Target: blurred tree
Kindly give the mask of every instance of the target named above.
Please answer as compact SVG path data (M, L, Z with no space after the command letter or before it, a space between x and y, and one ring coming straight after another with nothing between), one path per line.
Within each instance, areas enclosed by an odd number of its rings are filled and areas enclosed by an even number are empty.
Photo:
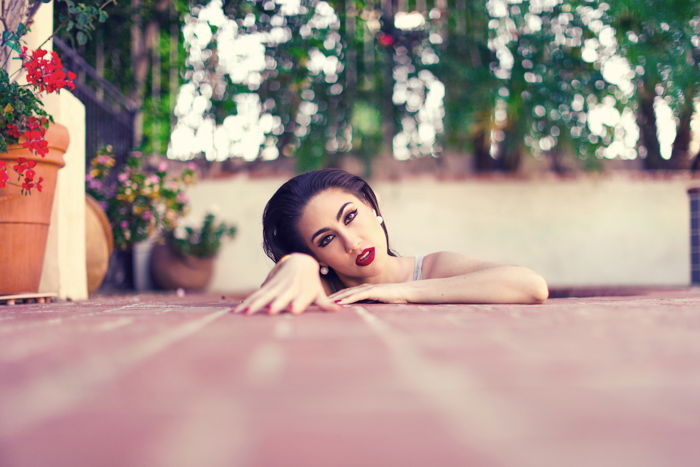
M585 55L583 50L587 40L596 37L597 31L591 28L590 16L586 10L573 8L569 2L548 1L501 2L501 7L491 6L489 13L491 17L491 46L498 59L492 63L492 71L501 84L498 94L503 102L496 110L498 148L496 154L497 166L504 171L517 171L525 153L546 154L550 160L550 167L557 171L563 170L561 158L566 154L577 156L592 169L596 164L596 150L612 141L612 128L603 129L602 134L596 134L588 123L590 110L604 101L613 102L619 107L624 103L624 96L617 86L606 81L600 71L600 64Z
M181 15L190 9L185 0L132 0L127 3L118 3L109 8L110 22L98 25L94 33L94 40L87 43L79 38L75 38L71 31L59 31L59 36L71 44L96 70L98 74L117 86L134 103L137 110L134 132L136 147L146 153L164 154L169 140L171 116L174 104L174 94L181 83L180 71L183 66L184 57L180 31ZM63 18L70 5L59 1L55 6L54 14L57 19Z
M293 3L274 0L207 1L188 5L179 0L134 0L112 14L120 17L84 54L95 57L98 69L144 106L143 148L163 153L169 134L172 157L189 158L201 153L211 160L238 156L250 160L293 156L300 171L337 164L344 154L358 155L367 167L378 154L398 158L439 157L444 150L472 155L475 171L517 171L528 154L546 158L552 171L564 171L573 166L592 168L624 146L629 158L636 131L620 121L635 114L639 130L640 151L648 168L689 167L692 107L700 88L698 68L699 27L698 0L624 0L609 3L595 0L302 0ZM662 155L657 126L659 99L667 102L675 114L677 130L672 152ZM610 71L616 67L629 75L621 78Z
M613 27L619 47L619 52L629 63L634 74L635 90L634 102L640 134L640 154L643 158L646 169L689 169L692 157L690 153L691 123L695 103L700 94L700 0L619 0L606 3L605 14L600 20ZM676 134L670 154L663 154L659 142L659 130L657 108L661 99L673 110Z

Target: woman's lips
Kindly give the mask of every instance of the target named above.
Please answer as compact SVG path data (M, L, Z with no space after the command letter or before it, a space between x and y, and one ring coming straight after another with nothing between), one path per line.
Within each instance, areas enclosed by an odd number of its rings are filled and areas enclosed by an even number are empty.
M356 258L356 265L361 266L366 266L372 263L375 257L375 249L373 246L362 251Z

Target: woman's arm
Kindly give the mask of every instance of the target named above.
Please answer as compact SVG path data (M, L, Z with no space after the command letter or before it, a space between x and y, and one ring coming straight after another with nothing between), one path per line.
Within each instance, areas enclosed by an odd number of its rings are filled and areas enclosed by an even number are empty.
M319 275L319 265L313 257L300 253L293 253L282 258L270 272L260 288L248 297L234 309L234 313L253 314L263 309L269 314L276 314L286 309L293 313L302 313L310 304L315 304L327 311L338 311L340 307L328 299L327 294L328 290Z
M533 271L525 267L482 262L474 260L458 253L446 252L440 252L425 256L423 280L391 284L366 284L341 291L328 297L338 303L345 304L367 299L371 299L393 303L542 303L548 298L548 288L544 279Z

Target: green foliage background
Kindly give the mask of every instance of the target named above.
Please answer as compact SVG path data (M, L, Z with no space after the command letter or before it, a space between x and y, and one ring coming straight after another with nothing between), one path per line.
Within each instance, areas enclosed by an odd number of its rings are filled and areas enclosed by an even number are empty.
M700 2L696 0L625 0L605 2L595 0L531 1L503 1L505 14L494 15L494 1L458 0L401 1L401 9L420 12L426 19L426 28L409 33L392 27L400 2L368 0L329 0L339 20L340 46L327 51L322 45L332 31L317 31L309 38L299 34L319 0L301 0L307 12L284 17L284 25L292 30L291 39L283 44L266 46L266 53L278 66L265 72L259 92L262 101L271 97L285 130L276 139L280 157L294 156L299 171L333 165L345 154L352 153L370 166L372 159L391 154L391 139L401 120L412 112L391 103L394 80L391 72L400 53L408 56L416 72L427 69L445 85L444 128L437 145L439 150L471 155L475 171L519 171L523 158L533 153L545 157L552 170L563 171L572 166L598 168L603 150L617 137L611 127L605 135L593 134L586 122L590 108L612 98L618 110L631 109L640 129L640 148L647 169L686 169L699 159L689 152L690 123L700 88ZM176 90L186 75L186 52L178 27L195 5L181 1L133 1L111 9L109 22L97 28L105 54L104 76L132 95L130 33L136 17L146 21L158 18L159 32L143 99L143 136L141 150L164 154L173 123L172 116ZM626 58L633 72L634 92L626 94L601 74L602 59L585 61L584 47L598 48L598 57L606 57L598 34L604 27L612 27L617 44L614 54ZM241 34L270 30L281 6L268 0L224 1L224 13L237 22ZM330 87L306 68L311 47L336 55L344 66L338 81L344 87L341 94L329 92ZM677 135L671 159L660 156L653 106L656 98L666 99L676 118ZM219 123L236 111L233 96L251 89L229 82L223 94L212 101L211 113ZM319 109L303 136L296 134L295 117L302 101L312 99ZM422 64L422 58L428 46L440 57L438 63ZM88 46L79 46L85 56L94 61L97 45L91 40ZM503 73L504 56L512 56L512 66ZM391 36L391 46L380 42L381 35ZM582 105L571 105L579 96L583 97ZM437 34L441 41L430 41L430 34ZM532 29L534 15L540 27ZM339 142L329 150L330 140ZM244 21L251 14L256 21Z

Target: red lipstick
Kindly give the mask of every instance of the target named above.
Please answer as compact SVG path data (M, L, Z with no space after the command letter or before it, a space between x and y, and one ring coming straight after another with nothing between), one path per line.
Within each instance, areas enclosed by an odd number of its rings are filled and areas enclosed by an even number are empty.
M356 258L356 265L361 266L367 266L372 263L375 257L375 249L373 246L362 251Z

